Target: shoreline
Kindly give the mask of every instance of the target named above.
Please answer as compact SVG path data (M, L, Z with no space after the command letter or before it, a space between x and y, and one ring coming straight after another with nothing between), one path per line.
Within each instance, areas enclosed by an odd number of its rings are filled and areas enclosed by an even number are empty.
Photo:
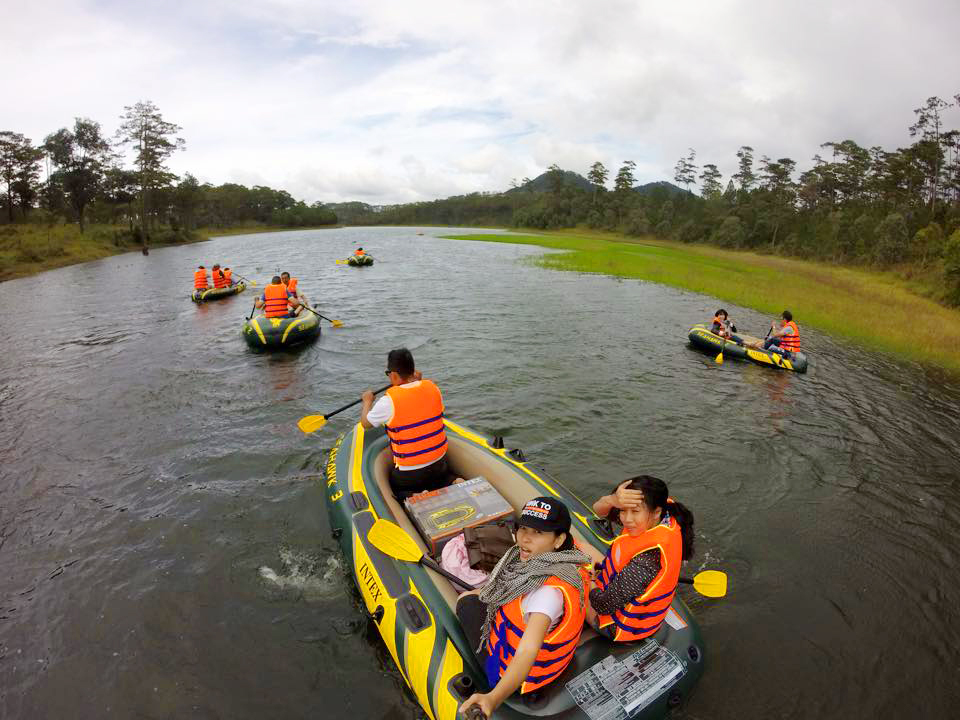
M134 243L116 245L113 239L116 234L129 231L126 226L120 226L93 224L88 226L85 233L81 235L77 224L63 224L48 228L44 225L0 225L0 282L32 276L46 271L97 260L130 252L141 252L142 245ZM332 229L344 226L338 225L311 227L270 227L259 225L220 229L205 227L193 230L194 238L172 242L160 240L149 242L147 248L157 248L193 244L227 236L303 230ZM27 251L35 254L32 259L22 259L24 239L28 245ZM6 247L16 242L17 248Z
M772 255L722 249L707 245L674 243L653 238L631 238L611 233L572 230L504 235L471 234L442 236L447 239L533 245L564 251L536 257L535 264L550 269L601 274L649 281L714 297L720 300L774 315L789 307L802 329L805 324L847 341L904 359L960 373L960 311L947 308L910 290L907 282L887 273L825 264ZM691 318L691 325L707 318Z

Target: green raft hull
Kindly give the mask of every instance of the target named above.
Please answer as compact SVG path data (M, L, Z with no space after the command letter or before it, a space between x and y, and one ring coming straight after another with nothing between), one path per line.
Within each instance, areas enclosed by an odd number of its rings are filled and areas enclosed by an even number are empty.
M806 373L808 364L806 355L801 352L792 353L789 359L773 352L740 346L733 342L727 341L712 332L704 325L696 325L688 332L688 339L692 345L715 355L719 354L722 348L724 358L733 358L752 361L757 364L800 373Z
M300 315L294 318L270 318L260 315L245 321L242 330L242 334L247 343L251 348L264 350L281 349L297 346L315 340L321 333L319 317L309 311L303 310Z
M348 265L357 267L372 266L374 263L374 259L368 255L362 256L350 256L347 260Z
M489 691L484 670L474 656L455 613L456 589L445 578L421 565L393 559L372 546L366 535L379 517L400 525L426 549L400 505L389 492L387 480L392 459L383 427L367 431L358 424L338 439L326 465L326 500L333 536L340 544L348 568L385 645L411 691L429 718L455 720L458 706L474 692ZM514 694L493 715L499 720L517 720L530 717L586 720L589 716L579 707L566 684L608 657L623 658L643 649L669 659L674 674L649 689L649 703L630 717L651 720L663 717L689 695L704 670L705 655L698 625L678 593L665 622L653 637L639 643L613 643L587 627L568 668L532 698ZM461 477L485 476L517 511L529 498L544 495L559 497L571 510L574 537L581 546L588 544L604 554L613 538L601 527L591 509L553 479L528 465L519 450L507 451L463 427L445 419L450 470Z
M199 304L205 302L223 299L227 297L241 293L247 288L245 282L240 282L230 287L222 288L217 289L213 288L205 290L194 290L190 297L192 301Z

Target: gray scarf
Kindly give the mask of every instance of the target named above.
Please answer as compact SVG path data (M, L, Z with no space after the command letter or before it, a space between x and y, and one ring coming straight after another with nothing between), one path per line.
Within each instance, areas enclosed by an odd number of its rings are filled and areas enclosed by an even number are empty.
M477 652L480 652L487 642L495 613L500 607L509 603L519 597L540 588L549 577L554 576L579 589L581 605L585 603L585 594L582 577L579 571L579 566L590 563L590 558L578 549L545 552L524 562L519 561L520 547L514 544L504 555L493 569L486 583L479 594L479 599L487 605L486 616Z

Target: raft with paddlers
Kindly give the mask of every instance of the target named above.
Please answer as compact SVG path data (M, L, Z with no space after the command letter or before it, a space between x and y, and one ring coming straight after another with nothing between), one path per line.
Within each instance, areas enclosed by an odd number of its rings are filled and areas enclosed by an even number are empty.
M698 324L689 329L688 338L693 346L719 356L724 357L748 360L761 365L802 373L806 372L808 364L806 355L801 352L790 352L789 356L768 350L750 347L751 344L763 345L763 340L739 333L743 345L714 333L705 325Z
M326 465L325 491L333 536L338 540L365 605L399 671L428 717L438 720L455 720L459 706L475 692L489 692L487 674L477 659L455 612L458 594L469 587L440 569L410 517L388 489L392 455L384 428L364 429L359 423L337 440ZM555 679L531 693L511 695L494 713L493 718L516 719L532 717L579 719L602 717L661 718L688 696L704 670L704 646L697 623L681 597L676 594L661 627L651 637L634 643L615 643L586 626L570 662ZM464 427L444 419L451 476L485 479L517 514L528 500L541 496L557 497L569 508L575 543L605 553L615 536L607 524L554 479L528 465L521 451L504 449L501 437L491 442ZM327 418L357 403L325 415L303 418L299 426L307 433L322 427ZM618 697L611 694L617 673L632 673L632 677L620 676Z
M374 263L374 259L371 255L351 255L346 261L348 265L359 267L366 266L372 266Z
M314 312L310 312L308 307L304 307L300 314L294 318L280 317L267 317L260 315L250 317L245 320L242 330L242 335L250 347L257 349L279 349L292 347L312 341L321 334L320 316Z
M191 299L198 304L205 302L222 299L242 292L247 288L246 283L241 282L232 286L219 288L195 289L191 295Z

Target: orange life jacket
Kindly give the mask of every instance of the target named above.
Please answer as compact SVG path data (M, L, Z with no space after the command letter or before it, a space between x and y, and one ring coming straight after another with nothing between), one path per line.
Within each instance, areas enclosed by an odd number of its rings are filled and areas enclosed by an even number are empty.
M357 249L356 251L355 249L354 255L359 257L364 255L365 254L363 250L361 249Z
M800 350L800 344L799 329L795 322L791 320L787 324L784 329L787 327L793 329L791 334L780 335L780 341L779 345L781 349L787 350L792 352L796 352Z
M206 269L197 269L194 274L194 289L207 289L208 285L206 273Z
M443 457L447 448L447 443L443 421L444 411L442 396L438 387L430 380L421 380L419 385L408 388L393 386L386 391L393 404L393 415L386 428L395 463L398 467L429 464Z
M715 316L713 320L713 325L710 330L715 334L719 335L722 337L726 335L727 329L724 321L719 318L719 316Z
M232 270L228 269L222 271L228 286L233 286L232 277Z
M229 286L223 273L221 269L217 269L212 271L212 275L214 286L214 288L223 288Z
M559 588L563 595L563 615L554 630L546 635L529 674L520 687L521 694L540 688L555 679L570 663L582 633L585 617L585 606L581 602L580 591L572 585L556 577L549 577L543 585ZM489 657L485 668L491 688L495 686L515 654L526 627L521 606L522 597L519 597L497 609L492 622L487 647ZM584 582L584 598L589 587L589 578L585 569L579 568Z
M288 307L289 303L287 287L281 283L267 285L264 289L264 313L266 317L282 317L288 315Z
M669 514L662 522L639 536L621 535L615 539L608 551L597 579L597 586L603 591L634 556L657 547L661 554L661 570L649 584L643 594L616 611L613 615L598 615L598 623L601 628L616 624L613 640L627 642L642 639L654 634L661 625L674 596L679 576L682 559L682 541L679 523Z
M287 284L287 290L293 293L296 294L296 290L298 282L297 278L291 277Z

